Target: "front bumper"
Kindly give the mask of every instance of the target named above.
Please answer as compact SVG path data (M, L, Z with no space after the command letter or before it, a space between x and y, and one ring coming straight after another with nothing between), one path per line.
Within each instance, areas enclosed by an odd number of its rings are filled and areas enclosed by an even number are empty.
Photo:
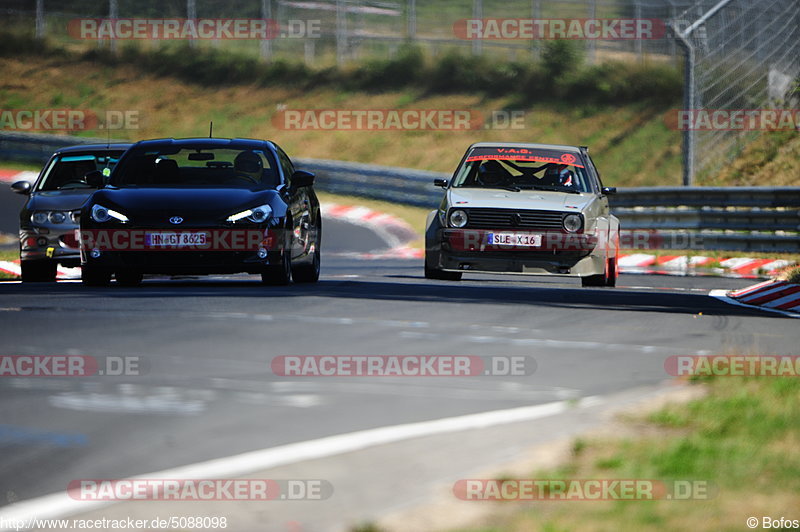
M46 228L35 226L28 226L21 228L19 233L20 243L20 258L24 261L34 261L47 260L54 261L65 267L75 267L80 265L80 252L77 234L78 227L70 225L61 226L56 230L50 226Z
M557 275L581 277L603 273L605 266L605 257L599 252L597 236L590 234L540 232L541 244L537 246L497 245L490 244L489 235L499 233L510 233L508 230L496 231L446 228L438 230L436 242L432 245L427 246L428 266L437 269L447 271L526 274L535 275ZM538 234L534 231L525 231L526 234Z
M100 229L85 227L81 231L80 257L82 265L111 272L133 271L145 274L205 274L262 273L267 266L282 265L283 253L288 252L285 243L286 231L254 226L240 230L229 227L201 228L136 228L120 227ZM206 234L204 244L172 245L155 245L148 235L155 233L169 233Z

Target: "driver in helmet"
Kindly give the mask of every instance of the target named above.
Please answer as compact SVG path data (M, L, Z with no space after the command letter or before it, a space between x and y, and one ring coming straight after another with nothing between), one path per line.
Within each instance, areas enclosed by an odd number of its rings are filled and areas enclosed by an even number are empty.
M237 174L243 175L249 178L256 183L261 182L263 167L261 157L253 151L241 151L236 157L234 161L234 168Z

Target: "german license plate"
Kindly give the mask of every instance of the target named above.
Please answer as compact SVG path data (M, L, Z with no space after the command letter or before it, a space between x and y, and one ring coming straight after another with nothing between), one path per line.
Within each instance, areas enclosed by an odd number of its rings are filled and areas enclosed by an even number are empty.
M146 234L145 242L148 247L193 247L206 245L207 239L207 235L203 232L150 232Z
M517 247L540 247L542 242L542 235L539 234L508 232L500 232L498 233L489 233L487 245Z

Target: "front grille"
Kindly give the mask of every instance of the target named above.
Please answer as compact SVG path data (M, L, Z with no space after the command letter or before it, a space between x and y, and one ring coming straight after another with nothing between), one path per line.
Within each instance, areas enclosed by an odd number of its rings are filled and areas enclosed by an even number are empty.
M550 211L479 208L465 209L468 216L467 228L480 229L524 229L547 230L562 230L563 213Z

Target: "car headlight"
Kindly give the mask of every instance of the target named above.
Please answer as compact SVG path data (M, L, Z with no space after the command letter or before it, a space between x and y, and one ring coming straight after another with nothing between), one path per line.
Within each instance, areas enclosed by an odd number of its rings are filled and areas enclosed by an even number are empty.
M577 214L569 214L564 217L563 222L563 226L566 231L572 233L576 232L581 229L583 221L581 216Z
M270 205L266 204L254 208L245 210L230 216L227 219L228 222L235 222L246 219L254 223L265 223L271 216L273 211Z
M35 224L40 225L49 223L52 224L60 224L64 223L68 220L69 212L59 211L35 211L31 216L31 221Z
M452 227L461 228L467 226L468 220L467 214L464 210L458 209L452 211L449 216L449 221Z
M124 223L130 220L124 215L116 211L107 208L98 204L94 204L91 210L91 216L93 220L99 223L103 223L113 219Z
M59 211L51 211L48 217L49 221L54 224L61 224L65 222L66 218L66 213Z

